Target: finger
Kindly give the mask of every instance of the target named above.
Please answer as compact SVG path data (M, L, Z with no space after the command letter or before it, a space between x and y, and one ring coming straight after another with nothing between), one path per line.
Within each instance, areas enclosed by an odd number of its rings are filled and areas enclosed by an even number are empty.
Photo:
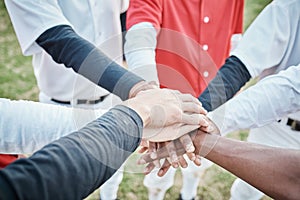
M195 153L186 153L187 157L192 161L194 162L196 158L196 157Z
M196 159L196 156L194 152L196 148L195 147L193 141L194 138L195 140L195 136L198 130L194 130L196 131L193 131L187 134L180 137L179 140L182 143L180 143L184 148L186 152L187 153L185 153L190 160L193 161ZM178 146L176 146L177 149L183 147ZM177 143L175 144L177 145Z
M196 155L196 159L193 161L195 165L200 166L201 166L201 159L200 155Z
M153 160L154 158L153 163L155 166L155 167L159 168L161 167L160 162L159 160L155 160L157 157L156 150L157 152L157 147L158 143L150 142L149 141L150 156Z
M152 159L156 159L157 157L156 153L157 147L157 143L155 142L149 142L148 146L149 144L149 150L148 150L150 154L150 156Z
M140 145L140 146L144 147L148 147L149 145L148 146L148 141L144 139L142 139Z
M152 163L150 163L145 167L144 172L145 176L146 175L150 173L155 167L156 166Z
M201 156L200 158L201 145L196 143L199 143L199 141L194 141L196 142L195 147L195 152L194 150L195 156L196 157L194 161L193 161L195 165L200 166L201 164ZM198 130L195 135L196 138L198 133L199 134Z
M182 93L177 96L179 97L181 101L186 102L193 102L201 106L202 106L202 103L196 98L190 94L182 94Z
M152 162L154 160L150 157L150 153L147 153L143 155L137 160L136 164L137 163L139 165L144 165L144 164Z
M187 153L191 153L195 151L195 147L194 147L192 139L189 134L188 134L181 136L179 139L179 140L186 151Z
M206 127L200 127L200 130L206 133L214 134L219 135L220 135L220 131L218 127L208 118L206 120L208 121L209 125Z
M156 161L156 151L158 144L159 143L152 142L148 142L148 149L147 147L148 153L143 155L138 159L137 164L140 165L145 164L150 162L151 161L147 162L144 160L146 157L146 160L151 160L155 166L160 167L160 165L159 161Z
M194 114L184 113L182 115L181 122L185 124L194 125L198 125L202 127L202 126L205 127L209 126L209 123L206 118L205 115L198 114Z
M157 154L157 158L156 159L152 159L150 155L150 153L146 153L140 157L138 161L137 162L138 165L142 165L147 163L152 162L155 160L161 159L164 158L168 158L169 156L169 152L166 146L162 147L158 147L160 148L156 150L158 151L155 153ZM182 155L186 152L182 145L180 146L182 147L176 147L176 155Z
M174 140L181 137L182 136L189 133L190 132L191 132L198 129L199 125L192 125L185 124L178 126L174 131L173 129L172 135L168 135L168 139L170 140ZM152 141L152 138L151 139Z
M181 105L182 110L183 112L192 113L202 114L206 115L207 113L207 111L200 105L194 102L183 102Z
M159 170L157 174L160 178L161 177L165 175L170 168L171 166L170 161L169 163L167 159L166 158L162 166Z
M179 167L179 165L178 161L179 161L178 157L176 153L176 147L174 143L175 142L168 142L166 146L167 150L168 151L172 166L175 168Z
M160 168L161 167L160 160L153 160L153 162L152 162L156 168Z
M184 148L186 152L185 153L190 160L193 161L197 158L196 157L194 153L195 149L192 138L190 135L191 134L187 134L182 136L178 139L179 143L174 143L176 144L177 154L177 155L181 155L181 152L178 152L178 149L180 149ZM176 139L175 141L177 141Z
M148 147L141 147L138 151L138 153L143 153L148 151Z
M186 168L188 165L188 164L183 156L179 156L179 163L182 168Z
M144 154L137 160L137 164L140 165L141 165L152 162L155 160L159 160L160 159L169 157L169 153L166 147L161 145L157 151L156 153L157 157L158 158L153 158L153 156L151 157L152 152L149 152Z

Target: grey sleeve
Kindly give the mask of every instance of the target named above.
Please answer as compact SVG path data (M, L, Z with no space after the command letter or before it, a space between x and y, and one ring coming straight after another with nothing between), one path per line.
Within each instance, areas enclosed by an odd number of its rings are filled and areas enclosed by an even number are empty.
M82 199L86 197L111 177L128 157L139 145L141 138L143 124L139 116L132 110L124 106L117 106L101 117L86 126L80 130L58 140L46 146L42 149L38 151L29 158L25 159L20 159L0 171L0 199Z
M36 41L53 59L55 62L64 64L66 67L71 68L76 72L98 85L104 88L118 96L123 100L128 99L129 92L134 85L143 80L142 78L127 70L119 65L108 57L100 50L96 48L93 44L79 36L70 26L64 25L60 25L51 28L42 33Z
M235 56L231 56L227 58L225 63L220 69L215 77L209 84L205 90L198 98L201 103L206 110L211 111L215 109L230 99L239 91L241 87L245 85L246 81L247 83L251 77L245 65Z

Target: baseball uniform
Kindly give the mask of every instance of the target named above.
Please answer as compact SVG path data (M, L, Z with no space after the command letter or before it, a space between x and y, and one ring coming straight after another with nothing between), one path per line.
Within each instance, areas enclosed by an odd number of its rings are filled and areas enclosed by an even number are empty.
M268 5L259 15L247 30L236 49L232 52L232 56L228 59L231 63L225 63L218 73L215 79L211 81L208 87L199 98L208 110L214 109L232 97L245 82L251 77L258 77L261 79L271 74L275 74L292 66L299 65L300 61L298 54L300 46L299 22L300 12L300 0L294 0L290 1L276 0ZM269 125L260 128L252 129L249 134L248 141L267 145L299 149L300 147L300 140L298 136L299 132L290 128L289 121L297 122L300 118L299 113L285 116L280 120ZM264 195L238 179L234 184L231 191L232 199L259 199ZM264 124L264 114L259 115L249 119L246 114L242 118L241 115L231 116L230 122L226 121L228 127L233 127L233 122L238 127L243 125L246 121L262 121L255 123ZM260 107L260 112L265 114L265 110L270 108L269 107ZM249 112L254 112L258 108L248 106ZM235 107L232 108L234 113L244 113ZM286 99L280 100L288 102L293 98L287 95ZM281 102L273 102L276 104ZM256 99L256 96L251 97Z
M143 127L143 123L139 115L134 111L124 106L119 105L115 107L98 119L93 121L83 128L46 146L27 159L20 159L6 168L0 171L0 199L84 199L113 175L122 164L137 148L141 140ZM119 159L110 159L116 157Z
M128 98L129 89L133 82L137 83L139 78L122 75L128 74L116 64L122 62L122 39L120 19L120 13L124 12L128 6L128 0L119 0L107 1L103 0L77 1L47 1L42 3L37 1L19 0L17 1L5 1L11 20L24 55L33 55L32 60L35 74L40 92L40 101L48 103L56 103L70 106L88 108L107 108L120 102L120 100L108 92L112 92L123 99ZM110 196L104 198L111 199L116 199L116 192L119 182L112 185L116 186L114 190L109 189ZM95 83L103 87L102 89L93 83ZM102 193L106 189L102 189Z
M215 0L205 1L196 0L190 1L148 0L131 0L127 13L127 27L128 31L126 35L125 52L128 68L145 79L159 82L161 87L165 87L178 90L184 93L189 93L198 97L201 92L205 89L207 84L214 76L229 54L231 46L231 38L233 34L240 34L243 28L242 24L243 18L244 1L237 0L227 1L219 1ZM211 165L209 161L203 160L201 168L191 163L187 169L181 169L183 176L183 185L181 191L181 198L186 199L191 199L195 197L199 180L205 169ZM155 171L145 177L144 184L149 190L149 199L163 199L165 191L173 185L173 181L176 169L171 168L164 177L158 177Z

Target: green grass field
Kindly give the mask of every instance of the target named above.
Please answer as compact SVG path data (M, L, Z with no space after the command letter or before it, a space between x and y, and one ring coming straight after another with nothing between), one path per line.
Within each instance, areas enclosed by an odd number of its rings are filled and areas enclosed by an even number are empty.
M34 77L31 62L31 57L24 57L22 54L4 5L3 0L0 0L0 72L0 97L14 99L20 99L37 100L39 91L36 85L36 81ZM228 199L230 195L230 187L235 178L234 176L217 166L214 166L209 169L205 173L198 189L198 198L207 200L211 199L216 200ZM130 173L131 169L134 169L134 161L138 155L134 155L129 161L125 168L124 177L119 189L118 196L119 199L127 199L134 200L147 199L147 191L143 184L143 175L140 173ZM272 1L270 0L246 0L244 24L245 30L265 5ZM181 187L181 174L178 170L175 177L175 184L167 193L165 197L166 200L173 200L177 198ZM233 133L229 136L243 140L247 137L247 131L242 131L237 133ZM89 200L95 199L99 199L99 190L96 190L93 194L88 197ZM264 199L269 199L268 197L264 197Z

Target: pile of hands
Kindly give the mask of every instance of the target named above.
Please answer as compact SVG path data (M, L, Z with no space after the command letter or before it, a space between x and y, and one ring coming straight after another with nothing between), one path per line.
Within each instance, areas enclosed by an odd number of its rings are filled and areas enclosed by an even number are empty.
M210 141L206 139L207 134L211 134L220 135L218 127L206 116L207 112L202 106L198 99L189 94L183 94L176 90L164 89L159 89L155 82L141 82L132 88L130 95L130 99L124 102L126 106L136 111L142 119L144 128L139 153L143 153L137 163L140 164L147 164L144 170L145 175L149 173L155 168L159 168L157 175L164 176L171 166L175 168L181 167L185 169L188 165L186 159L193 161L197 166L201 166L201 157L206 156L216 143L216 140Z

